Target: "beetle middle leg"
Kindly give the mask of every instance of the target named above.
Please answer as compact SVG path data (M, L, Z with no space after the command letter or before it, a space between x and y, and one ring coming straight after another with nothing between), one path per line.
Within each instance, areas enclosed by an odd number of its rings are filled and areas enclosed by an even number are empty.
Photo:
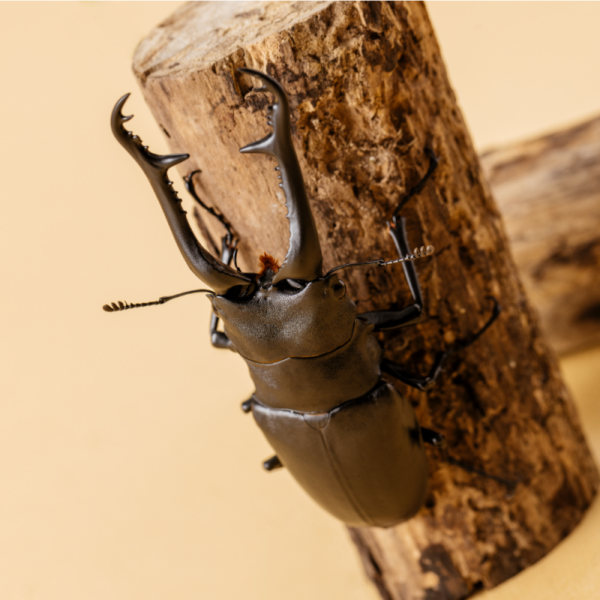
M484 326L471 336L468 340L455 344L447 350L437 354L433 364L428 374L424 376L417 375L408 371L396 363L384 358L380 364L382 372L386 373L408 385L423 391L427 391L435 382L439 376L448 357L453 354L468 347L476 341L492 324L498 317L501 311L501 307L495 298L490 297L494 304L491 316L488 319Z
M399 310L385 310L368 312L358 315L360 319L372 323L375 327L375 331L383 331L420 323L424 317L424 302L415 266L412 261L402 262L403 269L414 303ZM387 224L400 258L406 257L411 254L406 231L405 219L399 216L399 212L408 201L422 190L424 186L435 170L438 164L438 160L431 150L425 150L430 159L430 164L426 174L399 202L394 211L391 219Z

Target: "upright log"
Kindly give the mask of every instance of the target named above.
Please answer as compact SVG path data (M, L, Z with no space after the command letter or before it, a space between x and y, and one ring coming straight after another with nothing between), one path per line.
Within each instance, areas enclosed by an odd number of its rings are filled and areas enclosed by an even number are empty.
M481 340L450 361L440 383L426 395L401 387L415 405L421 424L446 434L452 456L484 471L520 481L511 496L503 484L452 466L436 450L429 454L431 481L425 508L411 521L390 529L358 529L350 532L382 597L397 599L459 599L478 589L493 587L541 558L576 526L597 490L598 478L573 406L523 293L497 210L490 195L449 82L424 5L416 2L191 3L180 9L139 44L133 66L145 97L175 151L192 154L184 170L202 169L199 184L204 200L225 213L242 240L241 255L246 266L253 268L263 250L283 258L289 235L282 198L268 158L238 155L238 148L266 133L265 114L268 98L252 91L252 79L235 71L244 66L268 72L282 83L290 97L294 123L294 140L321 238L326 268L347 262L395 255L384 225L399 197L419 180L427 168L426 148L432 148L441 160L434 180L405 209L413 246L432 244L438 249L435 259L418 264L426 299L428 320L417 328L381 338L388 357L425 372L437 352L477 331L490 313L489 295L497 296L505 311ZM400 268L346 271L348 290L361 311L402 305L408 297ZM203 228L214 242L223 234L219 225L202 214Z

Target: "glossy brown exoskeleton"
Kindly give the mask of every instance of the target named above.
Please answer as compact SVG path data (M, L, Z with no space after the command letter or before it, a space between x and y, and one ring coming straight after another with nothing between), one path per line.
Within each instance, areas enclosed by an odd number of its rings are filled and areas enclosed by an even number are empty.
M411 404L389 383L382 378L382 372L421 390L427 389L436 379L448 354L473 342L491 323L500 310L496 304L492 317L471 340L438 355L428 376L421 377L386 359L374 333L415 324L424 319L423 300L413 260L433 253L432 246L410 252L403 218L398 215L403 205L423 187L438 163L430 151L430 168L419 184L400 201L388 224L400 258L361 264L385 265L401 261L413 301L404 309L359 313L335 271L355 265L342 265L323 275L321 248L291 136L288 99L279 84L268 75L248 69L240 70L263 80L262 90L273 94L276 102L268 109L272 134L240 150L275 156L286 200L290 230L289 250L281 267L268 256L261 257L264 266L259 273L244 273L234 267L236 241L225 220L196 196L191 175L186 178L188 189L197 200L228 227L220 260L212 256L196 239L167 174L169 168L187 159L188 154L161 156L149 152L139 138L122 127L127 118L120 112L128 96L119 99L111 115L114 135L145 172L157 196L181 252L191 270L212 290L197 290L139 305L116 303L104 307L108 312L163 302L188 293L206 292L213 306L210 337L214 346L238 351L248 366L257 391L241 407L251 413L277 454L263 464L268 471L284 465L307 492L324 508L343 522L355 526L390 526L412 517L424 503L429 473L423 443L443 444L443 436L419 426ZM216 330L222 319L224 332Z

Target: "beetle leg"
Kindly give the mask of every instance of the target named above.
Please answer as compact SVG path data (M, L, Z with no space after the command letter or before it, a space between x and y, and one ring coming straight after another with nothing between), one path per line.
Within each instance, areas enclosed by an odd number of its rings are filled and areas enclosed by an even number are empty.
M383 331L416 324L424 320L424 302L415 266L412 261L402 262L403 270L412 295L413 303L399 310L387 310L367 312L358 315L359 318L375 325L375 331ZM388 224L389 230L401 258L411 253L407 237L404 217L397 220L395 218Z
M210 329L210 337L212 345L217 348L226 349L236 351L231 341L225 333L217 330L219 322L219 318L214 312L211 316ZM221 252L221 259L225 264L229 266L236 253L237 239L232 239L230 232L221 238L222 247Z
M221 239L221 247L220 260L226 265L230 267L232 259L237 269L236 258L237 246L239 239L235 237L233 229L231 225L222 214L218 213L215 209L205 204L196 191L193 181L193 177L201 171L195 170L184 177L185 188L188 192L201 207L212 215L223 225L227 232ZM217 348L228 349L235 351L231 341L226 334L217 330L219 319L214 313L211 317L210 328L210 337L212 345Z
M444 363L451 351L447 351L438 354L428 375L424 377L411 373L403 368L399 365L389 360L384 358L381 363L381 368L382 372L386 373L408 385L422 391L426 391L431 388L440 374Z
M427 428L421 427L421 436L424 443L429 444L440 449L445 461L466 471L484 477L492 479L507 486L508 490L507 496L511 497L514 493L517 484L522 480L519 476L516 480L510 480L505 478L490 474L467 463L458 460L448 455L446 438L443 434Z
M501 311L501 308L496 298L490 297L494 304L493 310L491 315L483 327L474 334L466 341L456 343L452 347L445 351L437 354L432 367L428 375L424 377L409 372L397 364L384 358L381 363L381 370L408 385L416 388L422 391L427 391L435 382L442 371L443 366L447 358L458 351L466 348L475 342L492 324L498 317Z
M241 403L241 408L244 413L248 413L252 410L252 406L253 400L251 396L250 398Z
M194 176L202 171L198 169L189 173L185 176L183 178L186 189L198 205L218 220L227 231L226 237L222 238L222 247L225 239L228 247L232 250L234 250L239 240L236 237L232 226L225 217L213 207L208 206L199 196L195 188L193 181ZM224 252L222 249L221 256L221 261L224 262ZM225 264L230 265L231 258L228 257L230 261Z
M274 455L274 456L267 460L263 462L263 468L267 471L271 471L283 467L283 465L277 455Z
M446 443L445 436L442 434L433 430L427 428L421 427L421 435L424 443L429 444L435 447L441 447L446 448Z
M416 324L424 320L424 302L415 266L412 261L402 262L403 269L414 303L400 310L375 311L359 314L359 318L375 325L375 331L383 331ZM409 191L400 201L395 209L391 220L387 223L389 232L393 239L400 258L410 255L411 251L407 236L405 219L399 216L399 211L411 198L420 192L437 167L438 160L431 150L427 149L426 152L430 159L430 164L427 172L420 182Z

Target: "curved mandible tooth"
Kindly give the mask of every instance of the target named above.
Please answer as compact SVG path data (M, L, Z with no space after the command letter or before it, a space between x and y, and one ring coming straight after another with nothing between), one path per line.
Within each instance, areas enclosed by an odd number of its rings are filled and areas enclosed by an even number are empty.
M217 294L224 294L229 289L235 286L251 284L250 278L235 271L205 250L196 238L187 220L186 214L181 205L181 201L167 176L168 169L189 158L188 154L159 155L151 152L142 143L139 137L124 128L123 123L132 117L122 116L122 109L130 94L126 94L117 101L111 116L111 128L116 138L144 171L158 199L179 249L189 267L199 279L214 289ZM115 310L123 310L113 303L111 307Z
M116 103L111 116L111 128L115 136L119 142L136 161L146 173L149 167L165 171L189 158L189 154L156 155L148 150L148 146L144 146L141 139L130 131L124 128L123 123L132 119L133 115L123 116L122 109L130 94L128 93L121 97Z
M315 223L307 196L301 171L291 137L290 112L287 96L279 83L266 74L250 69L243 68L239 71L259 78L264 85L254 91L267 91L273 94L276 100L270 108L269 115L269 123L273 128L273 132L263 138L240 149L241 153L263 153L277 158L282 183L278 184L284 189L290 225L290 238L288 251L282 265L271 282L276 283L285 279L294 279L312 281L322 276L322 255Z

